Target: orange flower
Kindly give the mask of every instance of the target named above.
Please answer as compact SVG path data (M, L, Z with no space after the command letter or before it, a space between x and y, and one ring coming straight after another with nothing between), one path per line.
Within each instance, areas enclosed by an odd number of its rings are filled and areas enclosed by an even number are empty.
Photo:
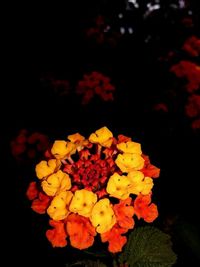
M122 247L126 244L127 240L128 239L124 236L121 235L129 230L120 227L116 224L115 224L112 229L102 234L101 235L101 241L104 242L109 242L108 250L113 253L121 252L122 251Z
M26 195L29 200L31 200L35 199L38 195L39 192L36 185L36 182L30 182L29 186L26 192Z
M145 160L143 169L139 171L143 172L144 176L150 177L153 178L158 178L160 174L160 169L150 163L150 161L149 156L143 155L144 160Z
M132 199L130 198L125 199L127 200L120 200L119 204L115 204L113 209L118 223L120 227L127 229L133 229L134 227L134 219L132 218L134 214L134 210L133 206L130 206Z
M51 220L50 219L49 224L55 229L50 229L46 231L46 236L47 238L51 243L53 247L65 247L67 245L67 241L66 240L67 234L65 230L65 226L64 222Z
M40 214L44 214L45 213L48 206L49 206L50 198L46 195L44 193L40 192L38 198L33 201L31 207L34 211Z
M151 203L151 195L145 195L139 194L141 195L138 195L134 202L134 209L136 216L137 214L138 219L143 218L146 222L150 223L154 221L158 216L158 212L157 207L154 203Z
M96 234L95 228L93 227L88 218L75 214L70 214L67 218L67 232L69 236L71 245L76 248L81 249L79 250L85 249L93 245L94 241L94 237Z
M152 203L151 203L149 207L148 205L147 211L145 215L144 220L149 223L153 222L158 216L158 210L156 204Z

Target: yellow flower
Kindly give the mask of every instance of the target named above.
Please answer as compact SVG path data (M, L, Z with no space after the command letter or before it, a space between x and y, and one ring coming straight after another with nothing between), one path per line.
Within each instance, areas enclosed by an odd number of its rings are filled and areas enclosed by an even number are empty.
M122 172L127 172L125 173L135 170L139 170L143 168L144 164L144 159L139 154L125 153L123 154L119 154L116 159L115 162Z
M44 192L49 196L56 196L54 195L60 193L58 192L69 190L71 187L71 181L69 175L60 170L59 171L51 175L45 180L42 181L41 185Z
M76 152L76 145L74 143L61 140L56 140L53 145L51 151L51 153L56 157L54 158L60 159L64 159L73 154Z
M114 212L111 206L109 199L105 198L100 200L94 205L90 218L91 221L93 226L95 227L97 232L101 234L106 232L110 230L116 222L116 218L114 214Z
M144 186L143 182L144 178L144 174L140 171L131 171L127 176L130 182L129 192L132 194L139 195L141 191L142 191Z
M76 145L76 149L79 151L83 149L85 145L86 146L89 143L88 140L86 140L84 136L80 135L79 133L75 133L75 134L70 135L69 134L67 138L73 143Z
M72 143L76 143L79 142L77 143L84 141L85 139L86 138L78 133L74 133L76 134L68 135L67 139L68 138Z
M73 196L73 193L70 191L63 191L65 192L61 192L55 197L54 197L50 205L47 210L48 215L54 220L62 220L66 218L70 212L68 209L69 204Z
M89 136L89 141L92 143L96 143L101 145L102 146L106 147L110 147L113 141L113 135L111 131L106 127L103 127L101 128L96 131Z
M129 193L128 189L130 185L130 182L127 176L121 176L117 173L114 173L109 179L106 190L112 197L115 197L119 199L123 199L123 200L129 197Z
M58 160L54 159L50 159L50 160L47 161L49 162L42 160L44 161L42 161L36 165L35 172L36 170L36 176L40 179L44 178L45 177L46 177L51 174L55 171L60 168L61 162Z
M141 192L143 195L148 195L151 191L151 190L153 187L153 179L149 177L145 177L143 184L143 188Z
M141 144L136 142L128 141L129 142L125 142L117 144L117 148L121 151L125 153L132 153L141 155L142 154L141 145Z
M97 201L97 195L94 193L85 189L80 189L82 190L77 190L74 195L69 208L70 211L76 213L85 217L89 217L91 213L93 207Z
M131 184L129 188L129 193L137 195L141 194L145 195L149 194L153 186L153 179L149 177L144 177L144 174L142 172L138 171L133 171L129 173L128 174L127 176L130 181Z

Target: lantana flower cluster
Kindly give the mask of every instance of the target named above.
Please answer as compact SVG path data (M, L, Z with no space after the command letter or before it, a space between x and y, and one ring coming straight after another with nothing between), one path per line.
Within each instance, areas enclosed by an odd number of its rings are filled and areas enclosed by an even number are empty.
M182 60L177 64L171 67L171 71L174 72L177 77L186 79L187 82L185 86L187 93L188 93L187 102L185 106L185 113L188 118L192 119L191 122L191 126L193 130L197 130L200 129L200 93L200 67L198 64L188 61ZM183 48L190 56L194 57L198 57L200 54L200 39L197 38L193 36L187 40L186 41L183 46Z
M33 159L38 157L44 153L46 153L45 152L49 145L49 139L46 135L39 132L31 132L26 129L21 129L15 139L12 140L10 145L11 147L11 152L14 158L18 161L23 161L27 159Z
M179 78L185 78L187 81L186 87L186 91L189 93L193 93L199 89L200 85L200 66L195 63L189 61L183 60L178 63L172 66L170 70L172 72Z
M113 93L115 91L115 87L111 84L110 79L110 78L97 71L93 71L93 72L84 75L82 80L79 81L76 88L76 92L78 95L82 95L82 104L84 105L88 104L95 95L99 96L103 101L112 101L114 100Z
M51 243L53 247L64 247L68 244L75 248L82 250L91 247L95 241L95 237L99 234L101 242L108 242L108 250L113 253L120 252L127 241L127 232L135 227L135 222L141 219L148 223L153 222L158 216L157 204L152 203L152 191L154 184L154 179L159 177L160 169L150 163L149 157L143 154L141 148L141 144L132 140L131 138L120 134L116 139L108 128L104 126L93 133L87 138L78 133L67 136L67 140L56 140L52 145L45 155L45 159L41 161L36 165L35 169L37 180L30 183L26 193L28 198L32 201L31 208L36 212L42 214L47 214L50 218L49 223L52 228L46 231L46 237Z
M179 105L179 111L184 110L184 114L190 122L191 128L195 131L200 130L200 67L198 58L200 54L200 41L199 37L193 35L186 39L179 51L170 51L165 59L159 58L169 63L173 62L169 70L179 79L181 80L181 83L174 83L176 87L170 87L164 96L162 102L158 103L154 106L154 110L158 111L169 112L177 112L177 108ZM179 59L184 56L185 56L187 60ZM184 107L180 106L180 102L184 104ZM175 60L178 63L174 64ZM166 95L167 97L167 103L166 100Z

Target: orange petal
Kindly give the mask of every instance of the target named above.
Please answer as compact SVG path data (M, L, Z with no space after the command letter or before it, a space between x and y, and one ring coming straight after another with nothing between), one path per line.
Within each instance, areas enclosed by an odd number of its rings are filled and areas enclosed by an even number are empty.
M55 228L54 229L50 229L46 231L46 236L47 238L51 243L53 247L65 247L67 244L66 238L67 236L65 229L65 224L63 222L59 221L50 220L50 225Z
M67 218L67 232L69 236L71 245L76 248L81 249L79 250L85 249L93 245L94 241L94 237L96 234L95 228L92 226L88 218L86 218L77 214L70 214Z
M158 210L156 204L152 203L149 207L148 205L148 208L144 217L144 220L149 223L153 222L158 216Z
M101 238L102 242L107 242L107 240L109 244L108 249L111 253L115 253L120 252L122 251L122 247L126 244L127 240L128 239L124 236L122 236L122 234L127 232L127 229L120 228L117 224L115 224L112 229L105 233L101 234Z
M40 192L38 198L34 200L33 201L31 207L34 211L40 214L44 214L45 213L48 206L49 206L50 198L46 195Z
M119 135L118 136L118 143L121 143L131 141L131 138L121 134Z
M143 157L145 161L143 169L139 171L143 172L143 173L145 177L158 178L160 174L160 169L150 163L149 157L145 155L143 155Z
M134 214L134 210L133 206L130 206L132 198L128 198L125 200L120 200L119 204L115 204L113 210L114 208L114 210L118 224L120 225L120 227L128 229L132 229L134 226L134 222L133 218L132 218Z
M38 191L36 182L30 182L29 186L26 192L26 195L29 200L31 200L35 199L38 195L39 191Z
M143 196L145 195L139 194L141 195L138 195L134 202L134 209L136 216L137 214L138 219L142 218L147 222L152 222L158 217L158 213L157 206L153 203L151 203L151 194Z

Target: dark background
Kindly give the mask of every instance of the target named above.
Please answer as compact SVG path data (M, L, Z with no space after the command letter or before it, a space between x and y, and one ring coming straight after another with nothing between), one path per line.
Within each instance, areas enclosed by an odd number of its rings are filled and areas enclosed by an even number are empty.
M22 266L64 266L68 258L72 259L78 253L67 249L53 249L45 238L47 218L36 214L30 208L30 204L25 195L28 184L33 178L31 169L34 165L28 164L24 166L18 165L10 153L9 143L18 133L20 129L26 128L32 131L39 131L49 136L52 140L65 138L69 134L78 132L85 136L103 126L107 126L116 137L120 133L131 137L142 144L142 149L144 153L149 155L152 163L161 169L160 179L155 181L155 201L158 205L160 213L157 225L172 235L174 250L178 256L177 266L197 266L199 259L199 246L198 242L199 226L198 216L199 210L199 154L200 144L199 133L193 132L186 118L179 113L173 114L156 113L151 107L171 82L158 61L158 57L180 46L188 35L199 34L199 17L197 0L189 2L193 15L194 27L187 29L180 22L188 11L169 8L169 3L162 1L163 9L144 20L145 1L143 1L139 10L129 12L126 8L126 1L78 1L74 3L68 2L63 6L54 5L42 6L28 6L23 10L18 6L16 11L13 7L12 34L10 49L12 57L10 66L12 70L8 82L10 88L6 93L7 105L12 112L5 116L3 111L2 121L6 122L2 135L6 151L12 186L14 181L15 197L15 212L12 219L13 231L11 254L15 252L14 262ZM105 102L95 98L86 106L81 105L81 98L73 92L66 96L60 97L45 89L41 83L41 77L46 73L52 73L56 78L70 80L73 86L82 78L83 74L94 70L98 71L110 77L116 88L114 102ZM97 15L101 14L112 19L115 30L119 28L120 22L117 15L124 12L126 19L123 25L130 25L134 27L134 36L125 35L114 47L107 44L98 45L86 38L84 31ZM151 37L149 43L144 41L147 36Z

